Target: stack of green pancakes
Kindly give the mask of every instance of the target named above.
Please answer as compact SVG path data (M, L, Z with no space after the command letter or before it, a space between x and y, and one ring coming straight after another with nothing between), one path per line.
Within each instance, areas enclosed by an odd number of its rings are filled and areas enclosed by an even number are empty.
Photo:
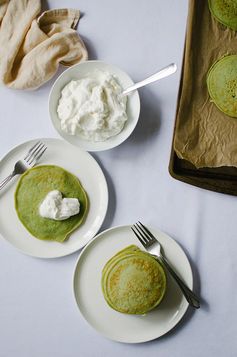
M102 273L102 289L105 300L113 309L123 313L132 314L143 314L153 309L161 302L166 290L166 276L162 267L154 257L148 253L141 250L136 245L131 245L120 251L109 260L104 267Z
M21 177L18 183L15 194L15 209L20 220L27 230L35 237L42 240L48 240L62 242L77 228L81 225L85 218L88 208L88 201L86 193L77 177L60 167L53 165L41 165L26 171ZM51 190L58 190L62 193L63 197L76 198L80 201L80 213L62 221L58 221L46 218L40 216L39 211L39 206L46 196Z

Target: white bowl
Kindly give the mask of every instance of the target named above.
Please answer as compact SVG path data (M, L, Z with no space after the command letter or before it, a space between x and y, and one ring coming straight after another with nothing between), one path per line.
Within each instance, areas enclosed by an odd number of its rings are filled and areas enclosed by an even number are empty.
M74 79L80 79L90 75L90 72L94 72L95 68L96 69L114 74L124 89L134 84L131 78L124 72L117 67L100 61L86 61L71 67L62 73L55 82L51 90L49 97L49 111L52 122L55 128L61 136L63 138L70 143L79 147L87 151L100 151L110 149L120 144L128 138L133 131L137 123L140 112L140 100L138 91L132 92L127 98L127 112L128 118L121 132L115 136L110 137L106 141L98 142L87 141L77 136L67 134L61 130L60 121L58 117L57 110L58 103L61 95L61 91L67 83Z

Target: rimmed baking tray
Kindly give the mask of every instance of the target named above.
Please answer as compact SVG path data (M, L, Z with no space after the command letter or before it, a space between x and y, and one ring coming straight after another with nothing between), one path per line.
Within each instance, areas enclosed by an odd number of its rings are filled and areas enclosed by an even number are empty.
M224 166L215 168L197 168L190 162L178 157L174 149L174 139L178 121L178 114L180 107L180 99L182 94L183 84L183 76L185 63L187 63L187 56L191 55L187 52L185 44L181 77L179 91L177 100L177 104L173 138L170 158L169 167L169 172L172 177L183 182L206 189L226 194L237 195L237 167ZM189 8L188 23L194 21L197 23L202 7L207 6L207 0L198 0L198 10L198 14L193 11L194 4L197 0L190 0ZM191 28L188 25L187 31ZM179 114L179 121L180 119L180 112ZM236 139L236 146L237 144L237 137ZM187 37L188 31L186 35Z

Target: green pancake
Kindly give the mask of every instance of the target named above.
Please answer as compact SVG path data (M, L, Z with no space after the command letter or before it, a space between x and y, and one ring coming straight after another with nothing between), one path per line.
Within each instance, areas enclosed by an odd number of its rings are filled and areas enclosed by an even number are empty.
M233 117L237 117L237 55L230 55L222 58L218 61L213 64L208 73L207 78L207 85L210 97L215 104L221 111L229 116Z
M81 225L87 213L88 207L88 201L86 193L77 177L60 167L51 165L45 165L43 166L38 166L27 171L22 175L18 183L15 193L15 209L20 220L27 230L35 237L42 240L49 240L63 242L69 235L73 231ZM57 190L61 192L63 197L79 199L80 205L80 213L65 220L59 221L41 217L39 213L39 206L46 196L51 190Z
M236 31L237 29L237 0L208 0L209 8L212 14L216 19L218 21L224 25Z
M161 302L166 290L166 276L163 268L155 258L150 254L139 249L138 247L131 245L119 252L109 260L103 268L101 284L104 297L109 306L115 310L123 313L132 314L143 314L153 309Z

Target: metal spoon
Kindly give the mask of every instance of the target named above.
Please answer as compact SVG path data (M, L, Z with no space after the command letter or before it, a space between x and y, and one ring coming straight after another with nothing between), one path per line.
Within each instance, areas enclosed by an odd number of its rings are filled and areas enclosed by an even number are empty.
M124 90L121 94L121 96L125 96L129 94L131 92L139 88L156 81L166 77L176 72L177 68L177 65L174 63L172 63L160 70L156 73L141 81L131 86Z

